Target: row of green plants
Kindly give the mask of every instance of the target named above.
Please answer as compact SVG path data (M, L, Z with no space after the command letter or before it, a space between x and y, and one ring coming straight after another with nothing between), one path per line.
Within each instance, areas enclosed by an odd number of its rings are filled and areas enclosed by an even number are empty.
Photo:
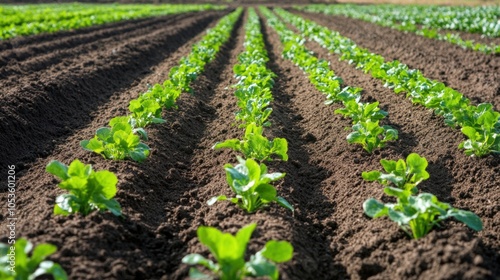
M203 71L205 65L213 60L222 44L227 41L236 22L241 15L243 9L239 9L221 19L213 29L209 29L201 41L194 45L191 53L186 57L182 58L178 66L171 69L168 80L162 85L158 84L152 87L137 99L130 102L131 115L112 118L110 122L110 127L99 128L96 132L96 136L90 140L82 141L82 146L107 158L116 160L128 158L141 162L149 155L149 148L139 140L147 140L147 135L144 128L147 124L164 122L161 118L161 108L174 108L176 100L182 92L192 92L189 84ZM56 160L50 161L45 170L60 180L58 187L68 192L58 196L55 201L54 214L65 216L78 213L85 216L94 211L108 211L117 216L122 216L121 206L115 198L118 180L115 174L107 170L94 171L90 164L85 164L77 159L66 165ZM40 244L34 250L31 243L24 239L17 239L14 244L0 244L0 279L34 279L39 276L48 274L53 276L55 280L67 280L67 275L60 265L44 260L58 249L52 244ZM10 259L9 252L15 252L14 260ZM273 251L271 247L266 254Z
M258 15L253 8L249 8L247 22L245 26L245 50L238 55L238 63L233 67L233 71L238 81L234 86L239 110L235 115L235 119L240 122L239 128L245 128L245 134L242 140L232 139L216 144L214 149L229 148L243 155L246 159L238 156L238 164L234 166L228 163L224 167L228 184L235 197L229 198L225 195L215 196L208 201L208 205L213 205L218 201L229 201L248 213L254 213L274 201L289 210L294 210L290 203L283 198L277 195L277 190L271 183L284 177L286 173L268 173L268 168L263 162L272 160L272 156L276 155L282 160L287 160L287 140L282 138L268 139L263 135L263 128L272 125L267 119L273 110L269 106L273 99L271 90L274 84L275 74L265 66L269 59L265 46ZM262 249L245 261L245 253L248 241L257 224L250 224L239 230L235 236L228 233L223 233L216 228L202 226L197 229L198 239L208 248L217 262L215 263L198 254L190 254L184 257L182 262L191 265L200 265L211 271L213 275L206 275L194 267L190 269L190 277L210 279L214 275L217 279L230 280L235 280L247 277L267 277L274 280L279 279L278 263L289 261L293 255L293 247L288 241L268 241Z
M482 34L489 37L500 37L500 23L497 21L500 14L500 7L495 5L487 6L451 6L419 5L343 5L334 5L340 9L347 8L353 8L370 15L377 15L396 23L416 25L420 25L426 28L445 30L455 30Z
M388 125L380 125L379 122L389 114L379 108L379 102L367 103L361 102L361 88L345 86L341 88L342 79L336 76L334 72L330 69L329 64L326 60L321 60L314 56L314 53L308 50L304 45L305 40L301 35L297 35L292 31L267 8L262 8L261 11L268 20L268 24L277 32L284 46L283 57L290 60L307 74L311 82L318 90L326 95L327 99L326 104L331 104L335 102L340 102L345 107L335 110L335 113L340 114L352 120L352 131L347 137L347 141L352 144L359 144L369 153L376 149L385 147L386 143L398 139L398 131Z
M500 113L495 111L491 103L482 103L478 105L471 105L470 100L457 91L440 82L428 79L418 70L412 69L397 60L386 62L382 56L370 52L366 49L361 48L353 41L312 21L307 20L279 8L275 11L286 21L292 24L301 31L304 35L330 51L340 55L340 59L346 61L376 78L385 82L385 86L391 88L396 93L406 92L407 97L415 104L419 104L434 111L438 115L443 116L447 125L451 127L460 127L462 132L468 139L461 142L459 148L465 150L466 155L484 156L490 154L500 154Z
M57 4L60 6L46 5L8 6L0 6L0 40L21 36L32 35L42 33L50 33L65 30L71 30L118 21L173 14L190 12L194 12L227 8L223 6L204 4L174 5L171 4L155 5L148 5L142 4L138 5L102 4Z
M439 27L423 27L412 18L408 17L394 18L394 10L386 10L384 6L374 5L365 6L359 5L321 5L295 6L296 9L318 13L324 13L330 15L341 15L362 20L401 31L414 33L418 35L433 39L444 41L457 45L463 48L482 52L488 54L500 54L500 46L493 43L489 44L478 43L473 40L465 40L461 38L460 34L447 32L446 34L441 33ZM498 31L500 31L500 24L497 24Z
M243 10L239 8L219 21L215 27L207 31L206 35L192 47L192 51L188 56L181 59L178 66L172 68L169 73L169 78L161 84L156 84L150 87L147 92L143 93L136 99L130 101L129 108L130 114L126 116L115 117L109 123L109 127L99 128L92 139L82 141L81 145L84 149L101 155L105 158L116 160L131 159L138 162L144 161L150 155L150 148L141 140L147 140L147 134L144 128L151 124L158 124L166 122L162 118L162 111L176 107L176 101L183 92L193 93L190 83L196 79L203 71L206 64L214 60L220 48L229 38L235 23Z

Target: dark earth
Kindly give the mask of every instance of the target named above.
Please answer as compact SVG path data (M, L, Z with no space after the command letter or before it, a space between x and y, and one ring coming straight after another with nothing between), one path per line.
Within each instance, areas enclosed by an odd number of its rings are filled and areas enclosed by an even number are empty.
M216 142L241 137L244 131L235 123L234 114L238 109L231 85L237 82L231 70L243 48L245 15L237 22L231 38L193 84L194 95L184 94L178 101L179 108L165 113L166 124L147 127L152 155L143 163L110 161L82 149L78 142L93 137L96 129L107 124L112 117L126 114L129 101L147 90L148 84L160 83L167 79L168 72L217 21L230 10L218 12L205 12L123 22L69 32L0 41L0 125L2 185L1 205L6 205L7 165L16 165L18 223L15 232L37 244L43 242L55 244L59 249L50 259L61 264L72 279L186 279L189 267L180 262L185 254L197 252L208 256L208 251L196 238L196 229L201 225L214 226L231 233L252 222L259 224L250 241L248 253L256 253L269 239L287 240L295 247L294 259L280 266L281 279L500 279L500 158L492 155L480 158L466 156L457 146L465 138L460 131L446 126L442 118L422 107L414 106L403 94L397 95L378 81L313 43L306 45L320 57L330 61L332 70L350 86L363 87L363 101L379 101L381 108L390 113L383 123L398 128L400 139L371 154L345 140L351 122L332 112L340 105L324 105L325 97L311 85L301 69L281 57L282 46L277 35L262 18L263 32L270 59L268 66L276 75L270 127L265 132L268 137L285 137L289 142L288 162L274 161L268 164L271 172L287 172L286 177L277 184L278 193L295 206L294 214L275 204L250 216L226 201L210 207L205 203L212 195L231 194L225 179L224 163L236 163L236 153L211 148ZM347 18L299 13L352 39L360 45L389 59L397 59L458 90L475 103L490 102L500 110L500 57L466 50L449 44ZM362 202L371 197L389 201L379 184L366 182L361 177L362 171L381 170L380 159L401 159L414 151L429 160L430 179L420 185L420 190L435 194L440 200L474 212L482 218L484 230L476 233L456 221L446 221L421 240L412 240L394 223L385 218L373 220L363 214ZM65 217L53 215L55 197L64 192L57 187L58 180L44 170L48 162L54 158L67 164L77 158L99 170L108 169L119 177L117 199L123 208L124 218L95 212L86 217L75 215ZM2 210L0 228L5 229L7 221ZM2 233L0 241L7 242L7 237Z

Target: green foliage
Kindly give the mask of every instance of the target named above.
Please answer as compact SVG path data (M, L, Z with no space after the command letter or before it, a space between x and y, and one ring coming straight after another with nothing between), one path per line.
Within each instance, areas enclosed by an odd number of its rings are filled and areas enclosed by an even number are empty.
M285 138L277 138L270 140L263 135L263 128L256 126L253 122L247 126L243 140L235 139L230 139L214 145L213 149L228 148L232 149L235 151L240 152L247 158L254 159L261 162L267 160L271 160L271 156L274 155L278 156L281 160L287 161L288 157L287 153L288 149L288 144Z
M380 162L387 174L376 170L362 173L363 178L368 181L376 181L385 186L393 185L402 190L409 191L413 194L416 194L418 190L416 185L429 178L429 174L426 170L428 163L426 159L415 153L411 153L406 159L407 160L399 159L398 161L382 159Z
M56 280L64 280L68 279L67 275L60 265L51 261L45 259L57 251L57 247L51 244L45 243L39 244L34 249L32 243L23 238L15 240L14 244L9 245L9 244L0 243L0 278L4 280L31 280L43 275L51 275ZM15 258L15 261L10 262L12 254Z
M500 45L476 43L472 40L465 40L461 38L459 34L453 34L449 32L444 33L439 31L447 29L481 33L491 36L500 36L500 24L496 23L498 11L493 7L449 7L402 5L355 5L345 4L343 5L320 5L296 6L295 8L312 12L323 13L331 15L341 15L362 20L401 31L414 33L418 35L455 44L465 49L470 49L488 54L495 53L500 53Z
M133 125L131 126L142 128L152 123L156 124L166 122L161 117L162 109L161 105L154 99L139 98L134 100L130 101L129 109L132 114L130 117L130 121Z
M466 155L476 155L480 157L492 153L500 154L500 133L492 132L487 130L479 131L472 127L466 126L461 129L462 133L464 133L469 139L461 143L458 148L465 149Z
M207 246L216 261L216 263L198 254L189 254L182 259L182 262L191 265L200 265L205 267L211 271L214 276L206 275L195 268L191 268L190 273L190 278L196 278L230 280L238 280L247 277L268 277L274 280L279 279L279 272L276 263L288 262L293 257L293 248L291 244L285 241L268 241L263 249L251 256L249 262L244 260L247 245L257 224L249 224L238 231L235 236L228 233L223 233L216 228L210 227L200 226L196 232L201 243Z
M479 217L472 212L453 208L449 204L441 202L434 195L427 193L422 193L417 196L412 196L410 191L391 187L387 187L383 190L387 195L397 197L397 204L384 204L372 198L365 201L363 207L366 215L373 218L388 216L391 220L395 222L409 235L415 239L418 239L424 236L435 226L440 222L448 218L452 217L465 224L472 229L478 231L482 230L482 223Z
M183 92L194 93L190 85L203 71L206 64L214 60L220 48L229 38L235 23L243 10L240 8L221 19L217 25L213 28L208 30L206 35L200 41L194 45L190 54L186 57L181 58L179 64L171 69L169 73L169 79L164 81L163 84L156 84L148 88L148 91L142 94L136 99L132 100L129 107L131 113L129 123L134 127L142 128L153 123L162 123L166 122L162 118L162 108L169 109L176 106L176 101Z
M327 96L326 104L330 104L334 102L342 102L345 107L337 110L335 112L351 118L354 125L352 126L353 132L347 136L348 143L356 143L362 145L365 150L371 153L374 149L384 147L386 142L398 139L398 131L388 125L380 126L378 122L388 114L378 107L378 102L364 104L360 102L362 89L348 86L341 88L342 79L336 76L330 69L329 62L319 59L303 45L305 41L303 37L297 35L287 28L285 24L281 21L266 8L262 8L261 11L268 19L269 25L277 31L284 46L283 57L290 60L308 74L311 82L316 88ZM307 22L303 20L293 21L305 35L315 36L318 31L315 25L310 25L306 26ZM281 17L292 21L290 14L281 9L277 8L275 10Z
M121 216L121 205L113 198L116 194L117 190L116 185L118 181L116 176L112 172L105 170L96 172L92 170L92 166L83 164L79 160L75 160L68 166L58 161L53 160L46 167L47 172L59 178L62 182L57 185L61 188L70 192L60 195L56 199L56 204L54 208L54 214L67 215L75 213L80 213L84 216L95 210L103 211L108 210L117 216Z
M367 121L365 122L360 122L352 126L353 131L347 136L347 140L350 144L354 143L359 144L368 152L371 153L374 149L379 148L385 147L386 143L390 141L398 140L398 131L389 126L380 126L378 121L373 122L371 121Z
M80 4L78 3L66 4L59 3L55 4L5 6L5 5L0 6L0 40L20 36L65 30L70 30L119 21L173 14L226 8L223 6L219 6L207 4L195 4L173 5L169 4L157 5L148 5L142 4L138 5L126 4L128 5L112 4Z
M461 130L468 138L468 140L462 142L458 147L465 149L465 153L468 155L475 155L480 157L491 153L500 154L500 113L493 110L492 104L484 103L477 106L470 106L466 107L462 110L458 110L453 115L455 121L463 126Z
M366 103L362 103L357 100L350 100L346 102L345 101L344 106L346 107L335 110L335 113L341 114L345 117L351 118L354 124L361 122L371 121L372 122L379 121L387 116L387 112L382 110L378 106L380 102Z
M92 151L103 156L104 158L116 160L122 160L126 158L130 158L136 161L141 162L145 160L150 153L150 150L148 146L140 141L140 135L147 139L147 133L141 128L133 129L129 122L129 117L116 117L111 120L109 124L112 127L102 127L96 130L96 135L90 140L85 140L81 141L81 145L85 150Z
M207 204L212 205L218 201L228 200L250 213L254 212L273 201L290 210L294 211L293 207L284 198L277 196L277 192L274 186L269 183L276 181L284 177L286 173L274 173L268 174L266 165L258 163L251 159L246 159L238 158L239 164L234 167L230 164L225 164L226 178L228 183L235 195L233 198L228 198L224 195L214 197L209 200Z
M240 127L245 127L253 122L258 126L269 126L272 124L267 120L273 110L269 106L273 99L271 90L274 84L273 79L276 75L266 67L266 63L269 59L265 47L263 36L260 30L261 28L258 16L253 8L249 8L248 20L245 26L245 51L238 55L239 63L233 67L233 71L238 82L234 87L236 88L235 95L238 100L237 104L240 109L236 114L236 120L242 121Z

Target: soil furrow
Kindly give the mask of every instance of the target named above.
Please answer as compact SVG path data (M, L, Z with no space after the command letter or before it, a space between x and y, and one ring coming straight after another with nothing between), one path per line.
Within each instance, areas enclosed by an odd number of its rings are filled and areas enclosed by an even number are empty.
M398 60L414 69L419 69L426 77L440 81L462 93L474 103L491 102L495 107L500 112L500 56L483 54L472 50L465 50L457 46L442 41L425 38L417 35L406 33L358 20L337 16L330 16L313 13L294 12L338 32L354 41L360 46L383 56L387 61Z
M44 43L38 43L31 45L24 45L17 48L0 52L0 67L3 67L0 75L3 79L19 70L17 69L29 67L21 63L23 60L37 61L41 60L39 57L45 54L51 55L52 59L61 59L67 56L81 54L81 52L72 52L68 50L84 44L94 43L81 50L87 52L96 48L95 42L99 42L98 45L102 45L106 42L100 42L100 39L110 39L119 34L122 38L128 32L132 31L141 32L141 29L160 23L165 24L188 17L193 14L182 14L141 20L140 22L130 21L126 21L119 25L110 26L102 26L102 28L83 34L76 34L65 37L60 40L51 41ZM42 67L49 67L52 63L40 63ZM113 41L117 41L121 38L114 38ZM5 67L8 64L10 71ZM39 71L42 68L34 70Z
M124 47L113 55L111 49L105 49L81 61L77 64L72 63L70 69L63 69L46 77L42 71L42 79L35 77L28 84L19 84L15 89L11 89L12 94L3 99L0 109L0 131L6 132L0 136L5 148L5 156L0 160L3 165L7 164L5 160L17 162L21 169L23 164L36 158L48 155L56 143L64 139L64 137L81 128L92 119L88 115L99 106L107 102L114 93L126 88L135 80L148 73L150 67L156 65L188 40L205 29L208 24L220 16L225 12L207 12L183 20L172 26L166 26L157 32L163 36L142 36L140 40L133 38L123 43Z
M359 147L347 146L347 141L335 145L327 152L338 157L322 162L336 180L334 200L337 206L337 211L333 219L338 226L337 233L332 239L331 248L338 253L335 260L346 266L349 277L355 279L365 279L369 277L384 279L394 277L415 279L422 278L443 279L460 277L465 272L466 279L481 279L490 278L500 273L496 264L499 259L500 240L495 233L499 225L499 216L493 209L499 208L500 190L500 181L497 175L500 170L500 161L498 157L490 156L480 159L465 156L456 146L465 139L458 130L447 127L439 116L434 116L431 111L413 105L402 95L396 95L382 83L345 62L340 62L338 55L332 55L316 43L310 42L306 46L321 58L328 60L335 73L344 80L345 85L363 87L362 97L365 102L379 101L381 108L390 113L384 122L398 129L400 139L370 156ZM381 198L383 193L380 184L364 182L361 176L362 171L381 170L379 162L381 158L397 159L406 157L410 152L415 152L427 158L429 164L428 171L431 177L420 186L422 191L434 194L442 201L450 203L455 207L469 209L480 216L485 226L483 231L476 233L457 223L447 222L442 228L430 233L430 236L418 241L410 241L395 224L386 219L378 220L369 220L362 212L362 202L370 197ZM313 150L320 151L324 145L318 145ZM457 254L457 257L449 258L450 254ZM331 118L339 119L338 115Z

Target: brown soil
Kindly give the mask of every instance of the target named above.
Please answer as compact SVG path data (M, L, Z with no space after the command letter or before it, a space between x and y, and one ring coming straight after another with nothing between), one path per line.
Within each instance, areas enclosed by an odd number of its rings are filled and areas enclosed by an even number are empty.
M124 114L129 100L146 89L146 83L161 82L183 54L189 53L191 44L201 37L200 31L222 13L204 13L190 16L166 27L165 34L155 46L120 52L124 60L141 59L145 64L115 63L111 59L85 74L65 72L66 77L59 88L66 88L64 92L74 92L74 101L65 100L58 104L76 103L60 115L53 114L47 104L38 116L20 106L33 99L34 94L49 95L54 88L25 89L33 96L3 104L1 109L13 115L33 116L33 123L19 122L20 130L9 129L10 137L30 152L18 155L22 150L11 144L4 150L3 165L24 162L24 170L18 179L18 234L36 242L51 242L60 249L52 258L63 266L73 279L185 279L189 268L181 263L181 258L188 253L197 252L207 255L208 251L196 239L198 225L210 225L233 233L251 221L259 224L249 245L249 252L256 252L269 239L289 240L296 249L293 260L280 266L282 279L457 279L494 279L500 275L499 258L500 159L492 156L481 159L467 157L456 147L463 138L460 132L447 127L440 118L384 88L382 83L344 63L314 44L309 44L320 57L328 58L335 72L349 85L364 87L364 100L378 100L389 115L385 122L400 130L400 139L382 150L370 155L357 146L348 145L345 139L350 122L332 112L339 105L325 106L325 98L309 82L300 69L281 58L281 45L275 32L266 26L263 30L271 61L268 66L278 75L274 89L272 127L266 130L267 137L285 137L289 143L289 161L269 163L271 171L287 172L286 178L278 185L278 192L295 206L295 215L276 205L251 216L233 206L223 202L209 208L205 202L214 195L230 194L222 165L228 162L235 163L235 154L229 150L215 151L211 149L215 142L241 136L243 131L235 126L236 101L230 86L234 81L232 67L243 48L243 18L239 21L231 39L222 49L217 58L194 83L195 95L184 94L179 100L179 109L165 113L167 124L148 127L152 156L143 165L128 161L112 162L80 149L79 142L90 137L113 116ZM410 240L397 226L386 219L371 220L362 213L361 203L369 197L383 198L380 186L362 181L361 171L380 169L380 158L400 159L411 152L416 152L428 158L431 178L420 187L457 207L473 210L482 218L485 228L481 233L476 233L453 221L447 222L419 241ZM52 212L55 197L62 193L56 186L57 180L43 170L49 160L56 159L68 163L76 157L98 170L107 169L116 173L119 179L117 199L123 207L125 219L95 212L89 216L53 217ZM464 67L483 69L484 65L474 62L469 53L456 52ZM56 120L67 122L67 131L43 134L38 127L57 127ZM486 88L491 76L482 75L474 85ZM419 36L408 50L413 52L425 43ZM153 58L150 49L160 50L169 46L167 51ZM51 77L50 66L38 74ZM21 94L9 89L4 98ZM39 150L33 138L48 146ZM373 34L382 33L378 27L372 27ZM100 64L95 55L87 60ZM0 204L5 205L6 195L1 195ZM0 227L4 228L6 221L2 215ZM442 56L448 55L446 48L441 47ZM378 45L380 40L372 39L370 44ZM1 122L13 124L14 120L10 118ZM11 77L23 78L14 72ZM148 46L153 39L143 41ZM61 92L55 100L64 97Z

